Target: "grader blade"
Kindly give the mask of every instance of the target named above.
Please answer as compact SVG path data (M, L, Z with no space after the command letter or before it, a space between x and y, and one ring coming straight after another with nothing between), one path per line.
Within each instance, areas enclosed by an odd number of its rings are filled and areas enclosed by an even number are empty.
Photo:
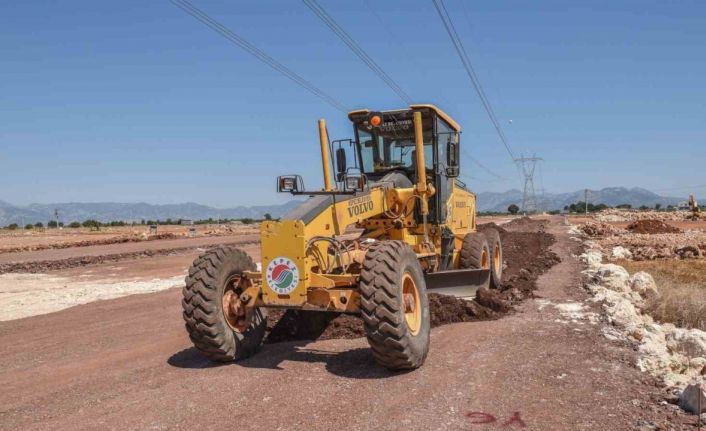
M439 272L425 274L425 279L427 290L431 293L436 293L470 300L474 298L478 289L482 287L488 287L490 280L490 269L462 269L460 270L438 271Z

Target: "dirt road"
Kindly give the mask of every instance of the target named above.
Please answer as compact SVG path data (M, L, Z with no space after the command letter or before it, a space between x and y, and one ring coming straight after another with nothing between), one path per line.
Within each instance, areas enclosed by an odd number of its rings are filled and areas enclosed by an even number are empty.
M517 312L499 320L448 325L433 329L431 353L422 369L406 373L389 373L374 364L364 339L268 344L257 356L236 364L213 366L191 347L182 325L178 289L93 303L41 316L0 323L0 426L4 429L173 429L326 430L330 429L435 430L533 429L540 430L630 430L654 423L681 430L688 419L669 406L660 406L661 390L631 365L635 357L630 347L609 342L601 334L599 325L561 315L561 305L585 299L579 285L580 264L570 255L576 246L555 221L548 229L558 237L553 249L563 260L539 279L538 299L525 302Z

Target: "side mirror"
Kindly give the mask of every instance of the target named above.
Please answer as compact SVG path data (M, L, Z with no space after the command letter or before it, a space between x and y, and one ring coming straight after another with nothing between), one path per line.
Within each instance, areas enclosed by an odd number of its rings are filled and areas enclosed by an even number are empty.
M459 170L459 145L455 138L450 138L447 144L447 160L446 175L451 178L458 177L460 173Z
M338 148L336 151L336 156L337 178L337 182L343 181L347 168L346 163L346 153L344 148Z

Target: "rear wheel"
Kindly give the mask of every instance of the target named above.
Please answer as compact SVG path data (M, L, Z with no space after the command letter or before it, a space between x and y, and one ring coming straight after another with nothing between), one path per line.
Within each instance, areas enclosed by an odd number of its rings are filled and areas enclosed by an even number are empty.
M494 229L490 229L483 231L489 246L490 260L490 267L491 271L490 276L490 287L498 289L501 287L503 267L503 251L499 232Z
M473 232L465 235L462 244L460 256L460 267L464 269L490 269L490 250L485 235L479 232Z
M183 313L187 331L195 347L212 360L222 362L231 361L245 358L255 353L261 345L266 330L266 313L264 309L255 309L250 325L240 330L236 329L237 321L231 313L224 311L231 309L230 302L239 300L238 282L244 270L255 270L255 266L250 257L241 250L229 247L219 247L202 255L194 261L186 278L182 301Z
M360 279L361 310L368 341L377 362L389 369L397 370L417 368L423 364L429 350L430 318L426 287L422 269L413 250L404 241L384 241L374 245L366 254Z

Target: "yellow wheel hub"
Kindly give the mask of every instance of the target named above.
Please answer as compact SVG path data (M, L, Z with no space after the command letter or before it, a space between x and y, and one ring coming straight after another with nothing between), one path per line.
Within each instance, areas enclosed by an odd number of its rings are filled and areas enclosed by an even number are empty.
M488 251L485 247L482 251L481 258L481 268L484 269L490 269L490 262L489 253Z
M402 278L402 293L405 321L412 335L417 335L420 330L422 321L421 310L421 303L419 293L414 280L409 272L405 272Z
M496 245L496 247L494 247L493 260L493 265L496 273L500 273L501 265L502 265L500 253L500 247Z

